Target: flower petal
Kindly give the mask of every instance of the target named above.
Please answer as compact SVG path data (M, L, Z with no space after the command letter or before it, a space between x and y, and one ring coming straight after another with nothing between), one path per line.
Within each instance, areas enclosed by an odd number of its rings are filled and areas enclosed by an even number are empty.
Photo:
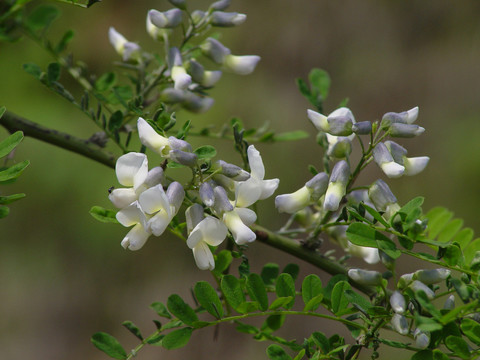
M284 212L292 214L308 206L310 199L311 194L308 188L305 186L298 190L293 193L276 196L275 201L275 206L279 212Z
M207 244L203 242L200 242L197 246L192 249L195 261L199 269L204 270L213 270L215 266L213 255L210 250Z
M122 247L133 251L138 250L143 247L146 242L151 234L147 232L141 224L138 224L132 228L127 234L121 243Z
M255 145L250 145L247 150L248 159L251 170L251 177L257 178L258 179L263 180L265 175L265 170L263 162L259 152L254 146Z
M238 215L244 224L248 226L252 225L257 220L257 216L255 212L255 211L252 210L247 208L235 208L235 210L234 210Z
M138 131L139 137L143 145L144 145L160 154L160 155L165 156L168 152L169 143L168 139L158 134L143 118L139 117L137 124ZM166 148L166 151L162 151Z
M117 212L116 218L123 226L127 227L138 224L146 224L146 217L141 208L137 200L131 204L123 209Z
M161 184L155 186L144 191L139 197L139 202L142 208L145 212L149 214L153 214L158 211L164 210L170 213L170 203L166 194Z
M150 219L147 223L147 231L151 231L155 236L161 236L168 226L172 218L166 211L162 210L161 210Z
M276 179L263 180L261 183L261 192L260 196L258 200L262 200L267 198L271 196L275 192L279 185L279 179L275 178Z
M118 181L121 185L126 186L133 186L136 188L140 186L144 182L147 177L148 173L148 160L145 154L132 152L121 156L117 161L115 169Z
M417 174L424 170L428 163L430 159L426 156L421 156L423 157L413 157L409 158L405 157L403 158L404 162L405 170L405 175L410 176L416 175Z
M221 244L225 239L227 235L228 231L227 227L219 220L213 217L209 217L205 218L201 223L196 226L202 229L201 230L203 237L203 241L212 246L217 246Z
M137 195L134 189L132 188L119 188L111 191L109 195L109 199L113 204L117 208L121 209L126 207L132 203L137 200Z
M240 245L252 242L256 239L256 235L249 227L244 224L238 214L235 211L225 212L223 219L224 222L232 234L236 243Z
M252 176L249 180L242 182L238 183L235 193L236 203L236 207L246 207L251 205L257 201L260 197L262 193L261 185L262 181Z

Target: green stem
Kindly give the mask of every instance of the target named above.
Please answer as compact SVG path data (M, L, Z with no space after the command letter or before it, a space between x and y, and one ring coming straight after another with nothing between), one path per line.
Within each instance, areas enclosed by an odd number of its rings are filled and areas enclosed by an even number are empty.
M10 132L21 131L27 136L49 143L84 156L115 169L116 157L112 154L105 151L99 146L91 141L78 138L66 133L61 132L45 127L7 111L0 119L0 124Z
M304 248L301 243L280 235L278 235L258 225L254 225L252 228L255 232L257 236L257 240L264 243L290 254L311 264L323 270L332 275L336 275L340 274L347 275L347 269L341 265L314 251ZM352 285L369 296L372 296L376 294L375 290L372 288L355 282L351 280L350 281Z

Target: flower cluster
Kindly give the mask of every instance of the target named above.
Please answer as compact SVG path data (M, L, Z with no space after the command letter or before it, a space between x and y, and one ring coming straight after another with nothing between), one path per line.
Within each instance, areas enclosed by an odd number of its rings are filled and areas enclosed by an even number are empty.
M161 155L165 159L191 168L197 175L186 190L179 182L167 180L162 167L155 167L149 170L147 156L142 153L131 152L119 157L116 166L116 172L119 183L126 187L111 190L109 197L111 201L119 210L116 215L118 222L127 227L133 226L122 242L122 246L131 250L139 250L151 235L160 236L167 228L185 201L190 204L185 213L188 236L186 243L192 249L198 268L212 270L215 265L214 258L209 246L218 246L224 241L229 233L238 245L244 245L254 241L257 235L249 228L257 219L256 213L247 207L258 201L270 197L279 185L279 179L265 180L265 169L259 152L251 144L246 151L251 171L250 173L235 165L219 160L206 172L201 170L200 161L189 143L184 140L160 135L144 118L138 118L137 127L140 140L147 148ZM235 198L230 201L229 195Z
M339 217L345 205L356 206L362 203L382 213L386 221L390 220L400 208L394 195L386 183L380 178L367 188L352 190L353 182L360 171L373 159L388 177L398 177L402 175L415 175L422 171L429 161L429 157L407 157L407 150L392 140L382 141L388 136L399 138L419 136L425 129L413 123L418 117L418 107L399 113L390 112L384 115L380 123L367 121L357 122L350 109L342 107L326 116L313 110L307 110L307 116L319 133L319 139L323 138L326 152L325 158L328 163L333 162L333 167L330 173L324 172L318 173L301 188L293 193L276 196L275 203L278 211L293 214L306 211L309 215L308 221L302 220L302 225L308 229L318 225L321 221ZM348 225L328 226L324 231L347 252L353 255L361 257L368 263L375 263L380 261L378 249L357 246L348 241L346 232ZM357 169L350 169L350 156L355 138L359 139L364 155ZM368 135L370 147L366 150L359 136Z
M221 76L223 70L237 74L244 75L250 74L255 68L261 57L254 55L247 55L243 56L233 55L230 50L219 41L210 37L193 47L199 51L192 51L192 46L188 43L191 39L200 38L212 27L232 27L242 24L246 19L246 15L233 12L223 12L229 5L231 1L214 2L207 11L195 10L191 12L187 9L186 3L179 1L169 1L176 7L163 12L152 9L148 12L146 20L146 31L155 41L165 44L165 65L161 64L153 73L159 75L159 81L152 83L159 86L159 100L165 103L178 106L193 112L205 112L213 105L213 99L205 95L207 90L214 86ZM151 54L145 53L137 43L129 41L112 26L109 31L109 40L124 62L136 65L149 63L152 58ZM187 28L183 41L176 46L172 45L175 29ZM204 56L222 70L208 70L197 60L197 56Z

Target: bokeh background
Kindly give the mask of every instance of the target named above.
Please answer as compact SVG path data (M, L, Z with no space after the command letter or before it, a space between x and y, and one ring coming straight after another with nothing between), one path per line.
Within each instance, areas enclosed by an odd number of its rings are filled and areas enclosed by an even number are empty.
M254 74L246 77L225 74L213 94L217 104L207 113L200 116L184 112L177 115L180 120L192 119L196 127L212 123L219 126L235 115L250 127L259 127L267 121L278 131L303 129L312 133L310 138L299 142L259 145L267 170L267 178L281 177L278 193L290 192L302 186L309 176L307 164L321 165L321 155L314 141L313 128L306 117L307 102L297 91L294 78L306 76L312 67L328 70L332 79L331 94L326 104L327 111L333 110L346 96L357 120L378 120L386 112L420 107L419 124L427 129L420 138L402 141L411 156L429 155L432 159L427 169L416 177L388 181L402 204L417 195L426 196L424 210L440 205L450 208L474 230L479 231L477 203L480 196L480 100L480 3L476 1L410 1L243 0L234 2L229 10L248 13L248 20L242 27L223 30L222 41L236 54L258 54L263 58ZM120 242L127 230L120 226L98 223L87 213L92 205L110 206L106 190L116 183L114 172L105 166L28 137L17 150L16 160L30 159L31 164L15 185L0 187L1 194L25 192L28 197L10 206L11 214L0 222L0 357L7 359L106 359L104 355L91 345L89 337L98 330L113 333L129 350L138 343L120 324L125 320L132 320L147 334L153 331L154 313L147 307L154 301L165 301L170 294L177 293L188 298L193 283L210 277L195 267L191 252L184 244L168 235L151 239L142 250L134 253L121 249ZM12 44L0 44L0 103L13 112L49 127L87 138L97 130L89 119L23 71L22 63L34 62L44 67L52 60L36 45L25 39ZM77 34L71 46L75 59L87 63L91 71L101 75L117 57L107 40L108 26L114 26L129 39L153 50L158 46L146 36L144 26L147 9L167 10L168 1L104 1L86 10L58 3L63 15L49 31L55 40L69 28ZM160 348L145 349L138 359L264 359L267 344L253 342L248 335L236 333L231 325L223 325L215 341L213 328L195 332L187 348L168 352ZM323 321L290 318L283 333L284 337L301 339L317 329L331 336L336 330L332 324ZM259 270L267 262L289 263L293 259L256 242L249 249L252 269ZM273 211L273 200L269 199L260 208L261 223L276 229L285 218ZM229 143L218 141L219 155L239 164ZM362 180L369 183L382 174L372 165ZM206 9L209 1L190 0L191 7ZM407 356L385 349L381 357ZM64 73L62 82L81 92ZM318 271L299 261L304 273ZM0 128L0 138L6 137L6 131ZM204 144L203 139L196 139L196 145ZM329 276L318 273L326 282Z

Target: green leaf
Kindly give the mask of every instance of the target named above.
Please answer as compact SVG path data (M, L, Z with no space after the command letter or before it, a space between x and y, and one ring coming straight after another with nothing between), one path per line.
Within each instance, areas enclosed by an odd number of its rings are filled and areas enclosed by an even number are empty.
M166 349L170 350L180 348L187 344L191 336L193 329L189 327L185 327L187 328L178 329L171 332L166 335L162 340L162 346Z
M437 349L434 349L433 352L433 360L451 360L451 358L446 355L446 354L441 351Z
M440 242L449 242L455 235L463 226L464 221L461 219L454 219L443 228L439 234L437 240Z
M310 91L306 82L306 81L300 78L297 78L296 81L297 86L301 94L308 99L310 99L311 95Z
M363 203L362 204L362 205L369 214L373 216L372 217L380 223L387 228L390 228L390 226L386 220L382 217L380 213L373 208Z
M117 221L116 216L117 211L113 210L106 209L102 207L98 206L94 206L90 209L90 213L95 219L105 223L118 223L118 219Z
M245 302L245 295L241 287L240 281L236 277L232 275L224 275L221 281L221 288L224 295L229 304L236 310L239 306L239 305Z
M422 307L424 311L425 310L428 311L435 319L439 320L443 317L442 316L440 312L431 302L423 290L419 290L415 292L415 298Z
M309 135L306 131L298 130L296 131L287 132L276 134L273 136L273 140L278 141L294 141L304 139L309 137Z
M368 312L372 307L372 306L371 302L366 299L362 296L354 291L349 289L347 289L344 294L348 301L355 307L363 312L363 313L368 314Z
M291 275L289 274L283 273L282 272L277 279L276 284L276 293L278 297L287 297L291 296L293 300L289 303L284 305L285 309L289 309L293 306L296 292L295 291L295 286L294 281Z
M433 354L431 350L422 350L417 352L411 357L411 359L409 360L433 360Z
M326 354L330 352L330 343L326 336L321 332L315 332L313 333L312 333L311 337L314 342L321 350L323 354Z
M445 248L445 252L443 256L443 258L448 265L453 266L463 266L465 262L465 260L461 249L459 245L455 243L450 245Z
M473 258L476 252L480 250L480 238L477 238L469 243L466 247L464 252L465 256L465 260L468 264L469 263L473 260Z
M376 238L376 231L372 228L366 224L357 222L350 225L346 232L347 238L354 244L359 246L372 247L374 248L377 247Z
M302 349L293 360L302 360L304 358L306 351L305 349Z
M270 303L269 310L275 310L281 307L283 307L288 308L286 307L293 299L293 297L289 296L285 297L280 297L276 298L271 304Z
M268 308L268 295L266 290L265 285L261 277L257 274L251 273L247 279L246 287L250 297L252 300L258 302L259 306L262 311L266 311Z
M106 91L113 87L114 86L116 81L116 77L115 73L111 72L110 72L102 74L97 80L96 79L95 86L96 90L101 92Z
M10 211L10 209L6 206L0 206L0 218L4 218L4 217L8 216L8 215Z
M42 72L41 68L37 65L33 63L24 63L23 66L24 71L31 75L33 75L36 79L40 79Z
M391 239L386 238L384 239L377 239L377 243L378 249L382 250L384 252L390 257L393 259L397 259L401 255L401 251L397 249L397 248L395 244Z
M270 329L273 331L280 329L283 324L285 320L285 315L272 315L268 316L265 322L265 325Z
M63 36L57 45L55 49L56 54L57 53L60 53L65 50L68 44L70 43L74 36L74 32L72 30L68 30Z
M190 325L199 320L194 310L187 304L183 300L179 295L173 294L168 298L167 303L167 307L170 312L179 319L186 324Z
M309 274L311 275L306 276L303 281L302 284L302 298L304 302L305 305L307 305L311 299L312 299L322 294L322 284L321 280L318 276L314 274Z
M108 128L110 132L114 132L118 130L121 126L123 121L123 115L122 111L118 110L112 114L108 122Z
M440 207L436 207L428 212L425 217L428 219L428 228L427 226L428 234L429 239L435 239L444 227L450 220L453 216L453 213L444 208Z
M214 147L209 145L205 145L195 149L194 153L197 155L199 160L206 159L210 159L216 156L217 153L215 148Z
M398 211L398 213L403 214L407 217L416 212L418 208L420 208L424 201L424 197L417 197L411 200Z
M472 240L474 236L474 231L470 228L464 228L456 234L452 241L457 242L460 246L463 251L466 247Z
M291 360L292 358L279 346L275 344L271 344L267 349L266 352L269 359L274 360Z
M408 346L408 345L403 343L386 339L378 338L378 339L380 342L392 347L397 348L407 348Z
M431 332L439 330L442 330L443 327L442 324L431 318L418 315L416 315L415 318L415 324L420 330L424 331Z
M194 291L196 298L201 306L208 312L212 315L217 318L223 317L223 307L221 302L217 294L217 292L209 283L204 281L201 281L195 284Z
M60 70L61 72L60 64L55 62L51 63L50 63L47 68L47 75L48 83L52 83L58 81L60 77Z
M95 347L107 354L109 356L116 359L126 359L127 355L125 351L118 341L112 336L106 333L102 332L98 332L92 336L91 341Z
M238 312L242 314L246 314L254 312L259 310L259 306L258 302L254 301L246 301L242 303L235 309Z
M480 324L475 321L475 320L467 318L464 318L462 321L460 326L462 331L468 339L477 345L480 346Z
M29 164L29 160L26 160L22 162L11 166L4 170L0 171L0 182L1 182L14 179L18 177L24 170Z
M220 277L225 270L229 267L233 259L233 258L230 251L226 250L222 250L217 254L215 256L215 267L213 271L216 276Z
M268 263L266 264L265 264L261 272L261 276L263 281L266 285L273 285L279 273L279 266L276 264L272 263Z
M347 290L351 290L351 287L348 282L344 281L340 281L334 286L331 297L332 311L334 314L338 313L347 308L349 301L347 297L345 295L345 291Z
M1 106L0 109L0 118L2 118L2 117L6 111L6 107L5 106Z
M305 304L304 311L315 311L319 306L321 304L324 297L323 294L320 294L312 298Z
M156 312L160 317L164 317L170 319L172 318L166 307L163 303L159 302L155 302L150 305L150 308Z
M26 196L24 193L19 193L21 194L17 194L6 196L0 196L0 205L6 205L23 198Z
M282 271L282 273L286 273L291 275L294 280L296 280L298 276L299 272L299 267L297 264L291 263L289 265L288 263Z
M143 338L139 329L133 322L129 321L125 321L121 324L126 328L134 335L139 339L143 341Z
M309 79L312 94L316 97L321 96L322 101L326 99L328 95L331 82L330 77L326 71L317 68L313 68L310 72L308 77Z
M40 5L31 12L26 19L25 23L32 31L36 31L49 26L60 14L59 10L55 6L49 5Z
M7 137L7 138L0 142L0 158L1 158L7 155L23 140L24 136L23 137L23 132L19 131L18 131L13 134Z
M463 359L469 359L471 355L468 345L463 338L457 336L453 336L451 335L446 337L445 342L446 347L453 352L457 356L461 357Z

